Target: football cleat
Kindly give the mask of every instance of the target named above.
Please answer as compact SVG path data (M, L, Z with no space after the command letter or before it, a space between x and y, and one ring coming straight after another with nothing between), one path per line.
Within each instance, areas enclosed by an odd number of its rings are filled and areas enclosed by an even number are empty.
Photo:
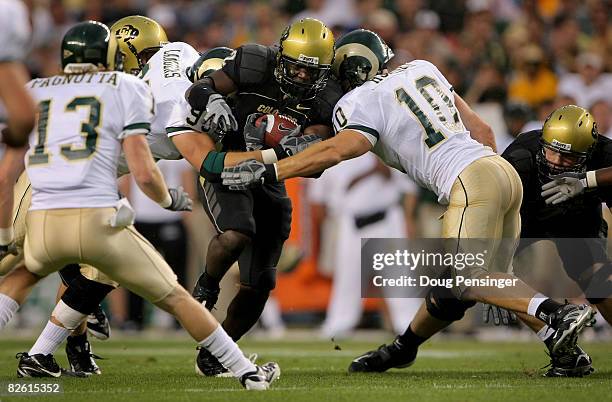
M362 372L383 372L391 368L405 368L411 366L416 359L418 348L408 348L400 342L399 337L396 337L394 341L388 345L382 345L376 350L368 352L354 359L351 363L348 369L349 373Z
M579 333L587 326L593 325L594 321L595 312L593 308L587 305L583 305L565 304L549 316L549 325L555 329L550 346L550 350L551 354L562 353L573 350L576 345Z
M213 309L218 299L220 291L219 287L212 289L202 286L198 280L193 290L192 295L198 302L203 303L205 302L205 306L210 312Z
M91 376L93 374L100 375L101 371L94 359L101 359L100 357L92 353L91 346L89 342L85 339L84 342L74 342L69 337L66 346L66 353L70 365L70 369L75 372L81 372Z
M546 373L542 376L549 377L582 377L588 375L594 371L592 364L592 360L588 354L577 345L572 350L566 353L550 354L551 360L547 367L550 367Z
M195 366L195 370L197 374L201 376L212 377L233 377L233 374L220 363L216 357L211 354L208 350L200 346L195 349L199 350L196 359Z
M257 367L257 370L253 372L247 373L240 377L241 384L248 390L255 390L260 391L269 389L270 384L279 378L281 373L280 366L274 362L269 362Z
M87 328L89 333L96 338L102 340L106 340L110 337L111 331L110 324L108 319L104 311L99 304L94 312L88 315L87 320Z
M44 377L57 378L62 376L71 377L87 377L84 373L65 370L58 365L52 354L45 355L41 354L37 354L30 356L27 352L17 353L16 357L19 361L17 371L17 377L21 378L26 377L35 377L39 378Z

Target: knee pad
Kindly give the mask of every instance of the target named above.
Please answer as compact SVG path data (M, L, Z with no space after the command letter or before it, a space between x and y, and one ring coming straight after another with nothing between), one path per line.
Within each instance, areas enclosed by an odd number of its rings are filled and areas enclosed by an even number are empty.
M91 313L99 305L109 292L115 288L111 286L90 280L81 275L80 275L71 282L61 298L62 301L68 306L77 311L87 315Z
M466 311L477 303L473 301L464 301L459 299L454 296L451 290L443 287L434 287L430 289L425 298L427 311L435 318L444 321L457 321L463 318Z
M73 330L77 328L86 317L88 313L82 313L73 308L69 306L62 300L60 300L53 311L52 316L62 324L65 328L69 330Z
M255 290L260 291L269 292L275 288L276 284L276 268L268 268L254 274L254 280L247 284L242 284L245 286Z

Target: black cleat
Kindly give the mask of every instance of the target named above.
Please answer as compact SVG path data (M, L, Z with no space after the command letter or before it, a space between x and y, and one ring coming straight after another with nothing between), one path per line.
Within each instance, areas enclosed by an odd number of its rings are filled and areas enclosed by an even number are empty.
M199 350L196 358L195 369L196 373L201 376L212 377L233 377L233 374L220 363L216 357L212 355L209 351L199 345L196 349Z
M544 375L546 377L582 377L588 375L593 372L592 361L589 355L577 345L572 350L566 353L550 354L551 360L550 364L546 367L550 367Z
M217 302L219 296L220 290L218 286L212 289L204 286L200 283L200 280L198 280L193 290L192 295L198 302L203 303L205 302L205 307L211 312Z
M110 324L108 319L104 311L99 304L94 312L88 315L87 320L87 328L89 333L96 338L102 340L106 340L110 337L111 331Z
M577 343L579 333L587 326L593 325L594 321L595 312L591 306L583 305L565 304L552 314L548 318L550 326L554 328L555 332L552 336L550 348L551 355L558 354L568 353L574 349Z
M256 366L257 370L253 372L247 373L240 377L241 384L248 390L255 390L259 391L266 390L270 387L270 384L280 377L281 372L280 367L276 362L268 362L261 366Z
M66 346L66 352L70 367L73 372L81 372L91 376L93 374L100 375L101 371L94 360L95 359L101 359L100 357L92 353L91 346L89 342L85 339L84 342L79 342L71 341L69 337Z
M69 377L86 377L85 373L69 371L64 369L59 366L51 354L45 355L41 354L37 354L30 356L27 352L17 353L16 357L19 361L17 371L17 377L21 378L26 377L33 377L40 378L44 377L57 378L62 376Z
M348 369L349 373L360 372L383 372L391 368L405 368L411 366L416 359L418 348L409 348L405 346L400 342L399 337L397 337L390 345L382 345L376 350L368 352L354 359L351 363Z

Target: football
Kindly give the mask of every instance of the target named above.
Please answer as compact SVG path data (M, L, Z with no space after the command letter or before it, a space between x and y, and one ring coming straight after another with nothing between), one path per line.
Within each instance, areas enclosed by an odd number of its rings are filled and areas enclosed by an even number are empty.
M266 121L266 132L264 140L266 145L269 147L273 147L278 145L279 141L297 127L297 125L293 120L286 116L276 113L272 114L266 114L261 116L254 122L257 127L264 121Z

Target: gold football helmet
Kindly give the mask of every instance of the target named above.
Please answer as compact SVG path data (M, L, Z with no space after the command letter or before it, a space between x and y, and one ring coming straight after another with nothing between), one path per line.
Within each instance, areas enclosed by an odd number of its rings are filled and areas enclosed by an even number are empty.
M288 26L283 33L280 40L280 46L277 57L277 65L275 71L275 77L284 93L302 100L313 98L319 90L325 87L334 58L334 39L333 34L329 28L319 20L310 18L304 18Z
M120 49L124 54L124 71L133 74L138 74L151 56L161 48L164 44L168 43L168 38L162 26L155 21L147 17L135 15L122 18L113 24L110 29L117 39L119 44Z
M598 135L596 123L591 113L587 110L581 107L573 105L569 105L558 108L550 114L543 125L541 141L541 151L538 157L538 164L541 173L549 177L556 174L567 172L583 172L586 168L586 162L592 151L597 141ZM544 155L547 148L575 161L571 166L561 166L548 161Z

